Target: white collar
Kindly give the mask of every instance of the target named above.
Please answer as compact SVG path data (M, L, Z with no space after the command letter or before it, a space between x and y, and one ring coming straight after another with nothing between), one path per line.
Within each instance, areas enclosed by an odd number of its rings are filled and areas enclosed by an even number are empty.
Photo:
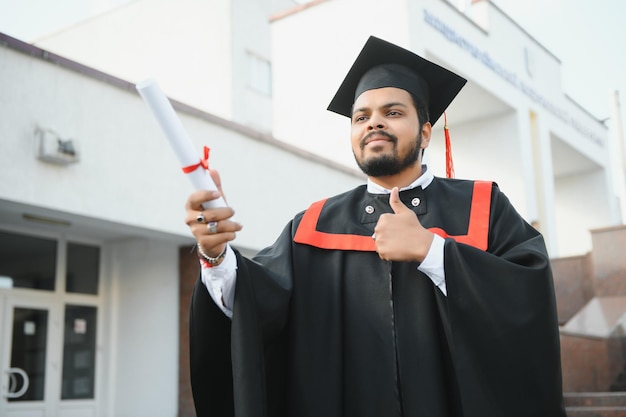
M433 173L430 171L426 165L422 165L423 171L422 175L409 185L400 189L399 191L409 190L420 186L424 189L433 181L434 177ZM371 178L368 178L367 183L367 192L374 194L390 194L391 190L389 190L373 182Z

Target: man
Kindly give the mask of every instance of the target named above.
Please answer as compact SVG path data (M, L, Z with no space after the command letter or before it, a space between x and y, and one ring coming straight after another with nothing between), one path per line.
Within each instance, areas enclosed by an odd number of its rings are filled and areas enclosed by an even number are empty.
M562 403L558 329L550 264L541 235L521 218L494 183L435 178L420 160L431 139L431 127L463 86L466 80L404 49L375 38L369 39L328 108L351 118L351 141L356 161L368 177L368 184L312 205L308 210L295 216L273 245L251 260L245 258L228 246L242 226L231 220L232 208L203 209L201 204L222 194L199 190L187 200L187 223L197 240L202 266L201 278L194 291L190 316L192 386L198 416L388 417L552 417L565 416Z

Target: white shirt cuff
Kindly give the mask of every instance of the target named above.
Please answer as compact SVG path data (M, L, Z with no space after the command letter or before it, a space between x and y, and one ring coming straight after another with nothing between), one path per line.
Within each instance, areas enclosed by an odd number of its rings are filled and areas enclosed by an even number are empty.
M215 303L224 313L227 317L232 318L233 313L232 310L234 303L234 298L237 266L236 255L229 245L224 258L219 265L208 267L201 261L201 279Z
M418 270L426 274L436 286L440 289L443 294L447 296L444 265L444 251L445 239L438 235L435 235L429 250L422 263L418 266Z

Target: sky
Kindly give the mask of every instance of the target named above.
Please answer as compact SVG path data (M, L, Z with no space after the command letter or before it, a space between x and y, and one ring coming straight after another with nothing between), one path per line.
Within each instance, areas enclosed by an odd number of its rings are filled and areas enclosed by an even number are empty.
M605 120L611 116L610 95L613 91L619 91L621 104L622 125L626 119L626 55L623 51L626 40L626 25L621 21L626 15L626 0L491 0L561 61L563 89L567 95L598 119ZM30 42L87 18L134 0L0 0L0 32ZM612 121L606 120L611 135L615 134Z

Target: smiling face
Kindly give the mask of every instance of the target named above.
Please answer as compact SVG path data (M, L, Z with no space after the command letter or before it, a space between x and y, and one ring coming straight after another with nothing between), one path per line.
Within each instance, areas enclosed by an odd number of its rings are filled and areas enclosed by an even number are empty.
M351 142L353 151L357 164L366 175L402 186L406 181L413 182L421 173L421 150L428 146L431 132L430 123L424 123L421 127L415 105L411 96L407 91L392 87L384 87L363 92L354 103L351 124Z

